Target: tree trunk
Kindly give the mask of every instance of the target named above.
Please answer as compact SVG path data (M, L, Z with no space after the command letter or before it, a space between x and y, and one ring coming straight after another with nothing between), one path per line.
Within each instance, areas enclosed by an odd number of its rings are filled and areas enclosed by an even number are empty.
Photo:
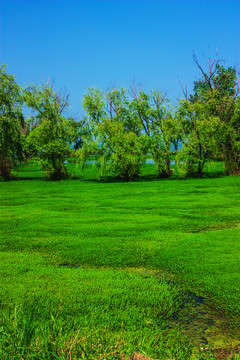
M171 173L170 164L170 158L168 154L166 160L167 173L167 177L170 177Z
M0 155L0 177L3 177L5 179L9 179L10 177L10 175L12 167L11 161L7 161L9 160L3 155Z
M203 163L202 165L201 161L198 162L198 167L197 176L201 177L203 172Z

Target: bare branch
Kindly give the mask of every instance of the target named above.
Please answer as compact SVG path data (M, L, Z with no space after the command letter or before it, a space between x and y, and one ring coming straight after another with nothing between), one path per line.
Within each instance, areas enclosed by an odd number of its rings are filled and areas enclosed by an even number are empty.
M186 101L188 100L188 94L186 84L184 87L180 80L178 76L178 80L182 90L184 96Z
M60 107L60 110L59 111L61 115L62 113L67 106L68 105L68 101L70 96L70 92L69 92L65 89L59 92L59 96L57 92L57 97L56 99Z
M208 81L208 77L207 75L204 71L199 63L199 62L195 53L194 51L193 53L193 59L194 63L200 70L206 81L207 79Z
M210 51L209 49L209 54L208 59L204 54L203 56L206 60L207 63L206 63L209 73L209 77L211 78L214 74L216 71L216 66L219 62L220 60L218 58L218 50L216 50L216 53L214 59L212 60L210 52ZM215 70L212 69L215 67Z
M135 99L137 99L139 96L140 92L144 90L144 87L142 83L138 83L134 80L132 80L129 85L129 89L128 92L131 97Z
M202 74L212 93L213 89L212 84L212 81L211 83L212 78L215 74L217 70L217 66L222 60L218 58L218 49L213 60L211 57L210 51L207 59L207 57L203 55L204 59L205 58L208 71L209 72L205 72L201 66L196 55L194 51L192 57L193 55L194 64L198 67Z

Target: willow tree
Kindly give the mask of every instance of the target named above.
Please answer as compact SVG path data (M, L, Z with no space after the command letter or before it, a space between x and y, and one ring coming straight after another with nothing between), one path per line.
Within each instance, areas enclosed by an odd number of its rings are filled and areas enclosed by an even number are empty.
M188 100L193 104L197 103L205 106L208 110L209 117L219 118L219 124L216 130L218 152L223 158L225 166L225 170L227 174L240 174L240 128L239 105L239 85L240 77L235 68L231 67L224 68L223 64L222 66L217 58L213 59L209 58L207 62L207 68L205 71L200 64L195 54L194 56L194 60L202 75L201 80L194 82L194 93Z
M70 121L64 116L63 112L68 106L68 95L64 96L53 90L53 84L44 84L39 86L31 85L24 90L24 97L28 106L32 109L33 113L31 117L30 126L31 131L27 139L27 148L29 152L40 164L45 174L45 177L52 180L58 180L65 177L67 172L65 162L66 155L68 155L71 151L70 145L73 139L73 130L71 125L72 121Z
M83 106L86 112L91 131L85 136L83 146L78 152L79 158L83 167L87 164L91 155L95 155L95 162L99 173L99 177L104 177L108 175L113 174L130 181L137 177L140 173L141 169L147 158L148 147L145 135L141 134L136 117L130 105L126 90L122 89L113 89L105 94L97 89L89 89L87 93L84 95Z
M171 173L170 163L171 145L176 134L176 122L175 118L172 114L170 103L160 91L153 91L149 94L148 94L142 90L140 91L132 91L133 100L131 106L135 113L141 127L141 131L145 134L148 139L149 147L149 154L156 164L157 172L158 177L163 177L165 178L170 177Z
M22 108L23 100L21 94L21 88L17 83L14 76L6 72L6 66L1 64L0 71L0 177L9 180L13 166L23 159L23 135L22 133L24 125L24 118L22 112Z
M220 123L219 116L213 115L211 109L214 104L210 101L204 104L197 101L193 103L187 100L181 100L177 111L177 115L181 129L180 134L182 146L181 150L177 152L176 160L179 173L184 176L189 175L193 175L202 176L206 162L213 159L217 151L217 132L219 131Z

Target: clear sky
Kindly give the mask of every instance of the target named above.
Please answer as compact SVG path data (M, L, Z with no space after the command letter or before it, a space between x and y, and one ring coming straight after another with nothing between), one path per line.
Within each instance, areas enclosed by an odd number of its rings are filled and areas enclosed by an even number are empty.
M201 63L205 63L204 55L208 56L210 51L213 58L218 49L220 59L225 60L225 66L238 66L240 62L240 0L100 0L0 0L0 63L7 63L8 72L16 75L18 83L23 86L30 82L39 84L43 79L54 78L57 90L66 88L70 93L70 114L82 112L82 96L88 87L97 87L105 90L113 85L127 87L132 80L142 83L146 90L153 89L166 92L173 101L182 96L178 78L191 92L193 81L201 76L192 59L192 50L196 53Z

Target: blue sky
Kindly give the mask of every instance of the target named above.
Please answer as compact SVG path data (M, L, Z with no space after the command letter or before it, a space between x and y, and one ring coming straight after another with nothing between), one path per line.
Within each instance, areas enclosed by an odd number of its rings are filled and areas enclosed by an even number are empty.
M113 85L126 87L133 80L143 85L146 90L152 89L164 91L173 101L182 96L178 78L191 92L193 81L201 76L192 59L192 50L196 53L201 63L205 63L204 55L208 56L210 51L213 58L218 49L220 59L225 60L225 66L238 66L240 62L240 0L182 0L67 0L0 0L0 63L8 64L8 72L15 74L19 83L23 86L31 82L39 84L43 79L54 78L56 89L67 89L70 93L70 113L74 115L82 110L82 96L88 87L97 87L105 90Z

